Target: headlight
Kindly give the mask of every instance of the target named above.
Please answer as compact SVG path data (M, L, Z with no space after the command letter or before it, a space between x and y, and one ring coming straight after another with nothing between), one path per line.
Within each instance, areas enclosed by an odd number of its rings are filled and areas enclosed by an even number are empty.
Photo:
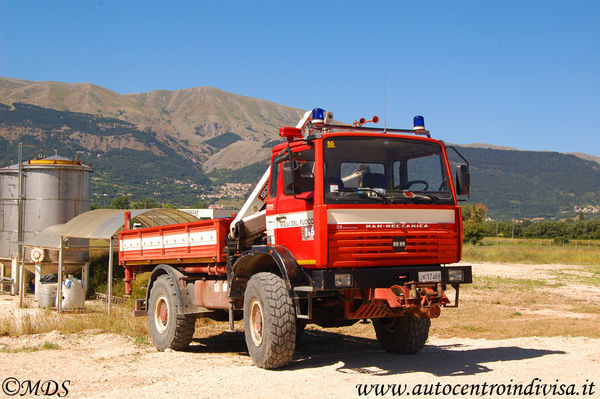
M352 275L349 273L337 273L336 272L334 282L335 280L335 286L338 287L352 287Z
M463 274L463 270L461 269L449 269L448 272L449 281L452 282L459 282L464 280Z

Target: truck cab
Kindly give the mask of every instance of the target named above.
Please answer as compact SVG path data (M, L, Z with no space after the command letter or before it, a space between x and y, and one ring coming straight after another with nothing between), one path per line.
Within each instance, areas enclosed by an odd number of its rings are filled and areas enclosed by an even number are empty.
M460 260L462 242L460 229L461 209L457 204L445 148L442 142L424 137L409 137L397 134L354 131L328 132L310 141L295 141L275 147L272 154L269 194L266 204L266 237L268 245L282 245L290 250L299 264L308 269L332 269L411 265L425 265L454 263Z

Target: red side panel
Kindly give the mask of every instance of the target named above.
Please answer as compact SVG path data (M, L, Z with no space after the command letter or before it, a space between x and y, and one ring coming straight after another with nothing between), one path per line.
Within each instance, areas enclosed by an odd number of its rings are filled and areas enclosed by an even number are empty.
M232 218L224 218L148 228L122 231L119 235L119 263L142 263L149 264L167 260L189 261L196 260L203 262L226 262L224 251L225 240Z

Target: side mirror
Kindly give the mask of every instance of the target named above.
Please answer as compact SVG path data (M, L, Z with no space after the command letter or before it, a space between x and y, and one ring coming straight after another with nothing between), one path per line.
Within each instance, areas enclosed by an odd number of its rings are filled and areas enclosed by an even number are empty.
M456 174L456 195L468 195L470 186L470 178L469 165L457 165Z
M283 190L285 195L293 195L298 194L302 192L302 183L300 166L298 162L293 160L291 161L287 161L282 164L283 180Z

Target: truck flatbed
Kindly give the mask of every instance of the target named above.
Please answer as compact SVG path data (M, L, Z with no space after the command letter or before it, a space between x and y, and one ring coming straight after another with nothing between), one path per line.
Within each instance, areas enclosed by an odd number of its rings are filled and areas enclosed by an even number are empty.
M124 266L131 265L149 265L162 263L173 264L224 264L226 260L224 249L225 243L225 236L227 235L232 218L218 218L208 220L162 226L129 230L125 230L119 233L119 264Z

